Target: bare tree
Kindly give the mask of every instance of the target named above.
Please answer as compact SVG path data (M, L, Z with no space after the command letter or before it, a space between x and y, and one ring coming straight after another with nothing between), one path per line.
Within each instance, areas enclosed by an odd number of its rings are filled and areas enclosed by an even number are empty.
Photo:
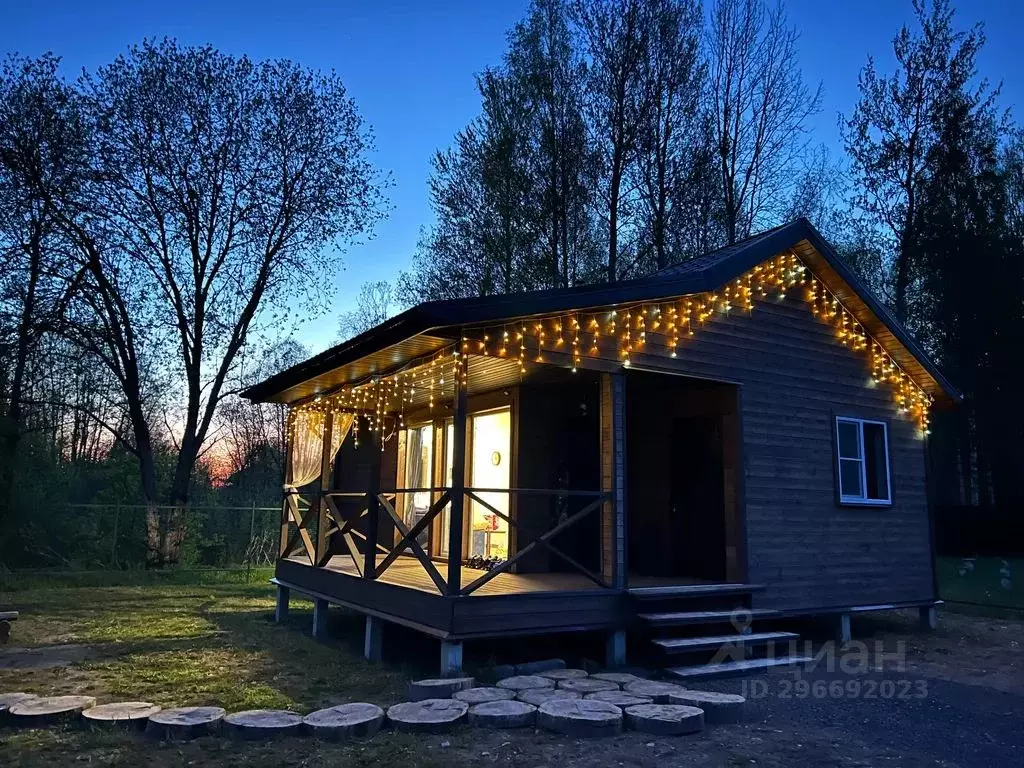
M730 244L749 235L755 225L763 225L785 206L795 165L806 146L806 121L820 109L821 85L812 91L805 84L798 65L796 30L788 25L781 2L769 8L764 0L715 0L707 42L715 139L721 176L726 236Z
M339 317L338 328L338 336L341 341L354 337L384 322L393 314L395 301L393 287L386 281L371 281L363 284L360 288L355 309L344 313Z
M183 48L167 40L138 46L82 83L95 125L93 181L87 195L67 202L63 219L76 241L90 289L82 293L70 338L103 361L123 390L132 429L131 448L138 458L147 514L148 563L155 565L177 562L194 470L222 399L238 387L243 377L239 353L258 329L279 325L298 294L313 308L325 297L323 275L336 262L336 247L368 231L380 214L380 184L366 158L372 141L338 77L310 72L286 61L256 63L205 48ZM167 497L172 511L161 515L153 447L152 384L174 389L183 406L166 425L177 450Z

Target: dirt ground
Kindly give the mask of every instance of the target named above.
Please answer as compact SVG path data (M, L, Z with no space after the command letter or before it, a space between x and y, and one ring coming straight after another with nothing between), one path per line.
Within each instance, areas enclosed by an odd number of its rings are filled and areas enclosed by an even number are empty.
M1024 766L1024 620L976 617L943 610L937 632L918 630L916 613L894 612L854 618L855 643L840 650L825 642L825 631L813 646L819 662L801 671L791 670L691 686L747 694L747 720L742 724L712 727L699 736L664 739L629 732L615 738L580 740L534 731L485 731L466 727L446 736L413 736L384 732L369 740L346 745L327 745L296 738L262 746L212 737L185 744L163 744L129 733L98 733L75 729L20 731L0 726L0 765L219 766L407 765L414 766L596 766L916 766ZM371 700L385 705L401 699L405 680L422 673L408 644L417 642L415 635L397 635L383 665L368 665L358 657L359 617L333 616L331 627L336 639L324 645L308 638L309 612L300 603L287 627L270 622L271 598L265 586L38 590L2 596L25 613L13 639L29 650L0 649L0 691L26 690L39 693L88 693L106 700L141 697L164 705L215 704L228 708L285 707L303 711L344 701Z

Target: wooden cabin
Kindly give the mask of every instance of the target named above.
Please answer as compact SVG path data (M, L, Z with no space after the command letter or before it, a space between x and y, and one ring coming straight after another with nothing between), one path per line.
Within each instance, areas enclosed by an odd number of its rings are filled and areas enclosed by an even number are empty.
M424 303L246 391L248 399L289 404L289 444L276 575L281 613L291 590L314 598L314 632L321 632L328 604L344 605L367 616L366 654L378 658L383 627L394 622L440 640L443 672L460 668L462 642L483 638L590 631L607 633L609 665L625 661L627 634L671 652L702 647L699 632L719 638L725 625L739 636L754 622L799 615L834 614L847 629L850 612L874 608L918 606L933 620L936 591L926 461L929 413L961 398L905 330L865 287L809 223L802 219L639 280L512 295Z

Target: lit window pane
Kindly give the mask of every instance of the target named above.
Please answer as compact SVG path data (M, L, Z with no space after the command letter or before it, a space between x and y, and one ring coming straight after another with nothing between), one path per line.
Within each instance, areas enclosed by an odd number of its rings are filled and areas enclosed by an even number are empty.
M845 497L862 497L863 493L861 483L861 462L857 460L840 459L840 485L841 495Z
M844 458L857 459L861 458L859 447L858 433L860 425L854 422L841 421L837 422L839 449L839 457Z

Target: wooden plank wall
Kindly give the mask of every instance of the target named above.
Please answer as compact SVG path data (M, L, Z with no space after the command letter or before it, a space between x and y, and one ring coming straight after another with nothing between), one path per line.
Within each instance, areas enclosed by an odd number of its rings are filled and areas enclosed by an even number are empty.
M740 384L744 474L743 478L750 582L767 584L767 589L756 596L756 606L797 610L930 599L934 598L925 479L925 444L915 424L897 413L889 388L872 385L864 356L836 344L830 328L816 320L801 300L791 297L783 302L759 303L751 316L738 311L727 317L719 315L681 346L676 360L659 355L634 355L634 364ZM833 463L833 422L835 414L885 420L889 426L893 503L891 507L846 507L837 504Z

